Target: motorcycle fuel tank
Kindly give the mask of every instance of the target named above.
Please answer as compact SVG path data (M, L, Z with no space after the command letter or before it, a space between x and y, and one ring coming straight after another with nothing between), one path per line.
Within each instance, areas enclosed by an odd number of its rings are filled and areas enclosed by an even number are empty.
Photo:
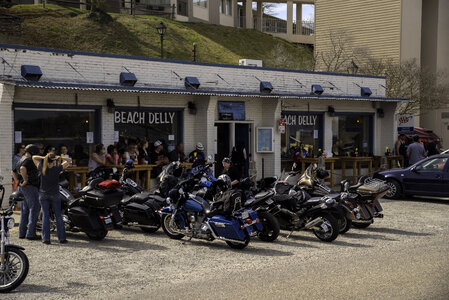
M186 211L199 212L203 211L203 206L197 202L190 199L188 199L184 205L184 210Z

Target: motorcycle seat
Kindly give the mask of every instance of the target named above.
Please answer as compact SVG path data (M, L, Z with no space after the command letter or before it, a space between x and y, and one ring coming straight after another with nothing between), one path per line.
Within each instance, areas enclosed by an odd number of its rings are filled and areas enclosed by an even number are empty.
M277 194L272 197L274 201L278 202L282 202L286 201L291 200L291 196L283 194Z
M313 197L303 202L303 204L308 205L315 205L319 204L323 202L323 198L321 197Z
M255 195L255 199L258 200L264 200L271 197L272 195L273 197L273 192L271 191L265 191L267 192L262 192Z
M348 188L348 192L353 193L355 193L360 186L364 185L364 183L358 183L355 185L351 186Z

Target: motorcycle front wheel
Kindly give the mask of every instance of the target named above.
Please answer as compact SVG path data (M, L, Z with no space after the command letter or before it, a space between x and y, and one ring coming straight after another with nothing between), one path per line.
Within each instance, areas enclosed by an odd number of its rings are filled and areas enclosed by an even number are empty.
M317 238L323 241L327 242L331 242L337 238L340 229L339 226L337 219L330 214L326 213L321 213L316 216L317 217L321 217L323 221L319 226L319 228L314 228L313 231Z
M182 234L177 233L177 230L175 222L171 223L171 215L163 215L162 220L162 224L161 224L164 231L171 239L181 239L185 236Z
M237 243L229 241L226 241L227 245L234 249L243 249L249 244L250 238L251 237L247 236L246 237L244 241L246 243Z
M13 290L19 286L25 279L28 273L29 267L29 262L27 257L25 253L19 249L13 248L9 248L5 253L4 266L2 269L0 266L0 293L4 293Z
M279 223L275 217L271 214L267 212L259 212L258 216L263 226L263 229L258 234L259 239L266 242L271 242L277 239L278 235L279 235L280 229Z

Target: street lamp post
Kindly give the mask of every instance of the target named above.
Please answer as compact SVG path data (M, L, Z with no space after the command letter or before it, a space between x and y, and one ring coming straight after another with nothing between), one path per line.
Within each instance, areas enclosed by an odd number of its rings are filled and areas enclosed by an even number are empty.
M163 60L163 37L165 33L167 28L165 24L161 21L157 27L157 31L160 36L161 42L161 57Z
M193 55L193 61L196 62L196 50L197 44L195 41L193 44L193 51L192 49Z

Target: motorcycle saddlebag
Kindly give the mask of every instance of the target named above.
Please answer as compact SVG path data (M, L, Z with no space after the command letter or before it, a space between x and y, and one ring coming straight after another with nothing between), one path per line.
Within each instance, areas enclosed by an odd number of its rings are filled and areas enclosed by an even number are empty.
M88 210L84 208L79 206L71 207L68 211L69 216L74 226L84 229L91 230L96 230L103 229L104 227L97 214L93 212L89 212Z
M210 219L209 223L217 236L220 236L228 239L243 240L245 239L245 233L241 226L240 222L236 219L231 217L227 217L219 215L215 215Z
M96 207L108 207L113 206L119 204L124 195L123 191L120 189L101 190L97 189L94 189L89 191L83 196L85 204L89 206Z
M155 210L148 201L142 204L136 203L130 203L124 207L124 214L123 216L126 222L136 222L143 225L158 225L158 217L156 214Z

